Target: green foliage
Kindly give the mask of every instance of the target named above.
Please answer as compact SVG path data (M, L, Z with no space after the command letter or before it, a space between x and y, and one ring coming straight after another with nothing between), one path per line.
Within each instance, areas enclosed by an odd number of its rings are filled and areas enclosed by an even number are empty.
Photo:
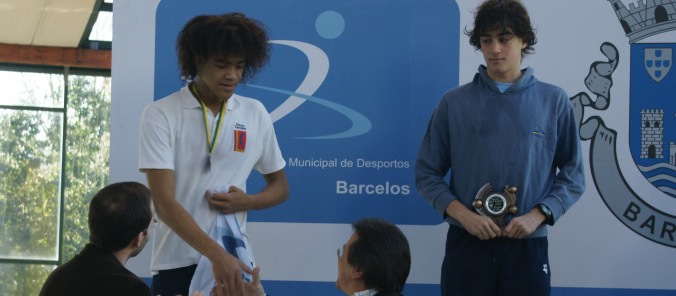
M70 82L68 117L66 164L64 227L68 231L64 233L63 255L64 262L73 257L88 242L87 213L89 202L95 193L107 184L109 172L110 142L110 91L109 79L75 76Z
M54 197L58 197L59 169L54 163L58 164L59 143L51 143L41 136L48 132L50 114L42 114L32 111L16 111L8 114L4 113L0 121L7 129L0 130L0 138L2 142L2 153L0 159L0 166L3 177L0 183L0 203L3 210L0 234L4 238L0 243L0 254L11 257L55 257L54 246L56 242L56 217L58 202ZM51 202L46 201L51 198Z
M51 266L28 264L0 264L0 286L2 290L0 294L4 296L25 295L38 295L42 285L47 276L52 270Z
M0 222L0 256L7 258L56 260L60 249L62 263L72 258L88 241L87 212L89 202L96 191L107 184L109 171L110 89L110 78L82 76L70 76L65 124L65 142L63 136L64 114L59 112L0 110L0 145L2 149L0 153ZM11 264L4 260L0 265L0 290L7 295L37 295L45 279L54 266L27 263L23 261ZM59 98L63 92L59 83L50 83L49 88L54 98ZM63 225L59 226L60 186L63 186ZM65 156L63 185L61 184L62 152ZM58 247L59 229L63 234L62 248Z

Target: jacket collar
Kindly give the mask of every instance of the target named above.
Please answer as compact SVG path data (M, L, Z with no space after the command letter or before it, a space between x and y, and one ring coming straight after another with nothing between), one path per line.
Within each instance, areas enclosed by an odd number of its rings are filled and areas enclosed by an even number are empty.
M516 93L536 83L537 81L533 75L534 71L532 67L527 67L521 70L522 74L520 78L511 85L503 94L511 94ZM478 69L478 73L475 75L473 83L482 85L485 88L489 89L493 92L497 93L501 93L497 87L495 81L488 75L487 71L487 67L484 65L480 65Z

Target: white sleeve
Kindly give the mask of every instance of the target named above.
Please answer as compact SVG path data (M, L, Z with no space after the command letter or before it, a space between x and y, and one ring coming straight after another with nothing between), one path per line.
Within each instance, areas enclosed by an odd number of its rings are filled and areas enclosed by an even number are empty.
M174 161L173 148L169 121L161 109L154 104L149 104L144 110L141 117L139 147L139 169L174 169L175 166Z

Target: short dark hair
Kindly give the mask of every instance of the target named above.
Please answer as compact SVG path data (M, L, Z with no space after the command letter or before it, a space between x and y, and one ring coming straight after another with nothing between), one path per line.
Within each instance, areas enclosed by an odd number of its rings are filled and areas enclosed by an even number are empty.
M535 35L535 31L531 25L530 19L527 10L519 0L487 0L478 7L475 13L474 28L470 30L465 29L465 34L469 37L469 41L478 51L481 47L480 37L485 35L490 31L497 29L504 31L510 31L518 37L527 45L522 51L522 56L530 53L534 50L533 46L537 43L537 39Z
M349 246L347 262L362 272L365 288L376 289L382 292L402 292L409 273L411 261L409 244L407 239L398 227L388 221L378 218L366 218L351 224L358 238Z
M91 243L103 249L113 252L118 251L128 246L137 234L147 229L152 218L151 205L151 191L144 185L137 182L121 182L108 185L97 192L91 201L89 206L88 221L90 233L90 243Z
M266 31L258 21L248 18L244 14L235 12L222 15L202 15L192 18L184 27L178 35L176 47L181 78L185 80L192 80L196 77L200 64L205 62L214 57L241 56L245 61L242 82L263 68L269 59L270 48Z

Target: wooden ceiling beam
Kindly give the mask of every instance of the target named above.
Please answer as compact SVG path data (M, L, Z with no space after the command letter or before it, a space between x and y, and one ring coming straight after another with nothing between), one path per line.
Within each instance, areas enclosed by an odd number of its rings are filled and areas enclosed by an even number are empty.
M56 47L32 46L0 43L0 63L7 63L37 65L58 66L66 66L79 68L102 69L111 70L111 50L100 50Z

